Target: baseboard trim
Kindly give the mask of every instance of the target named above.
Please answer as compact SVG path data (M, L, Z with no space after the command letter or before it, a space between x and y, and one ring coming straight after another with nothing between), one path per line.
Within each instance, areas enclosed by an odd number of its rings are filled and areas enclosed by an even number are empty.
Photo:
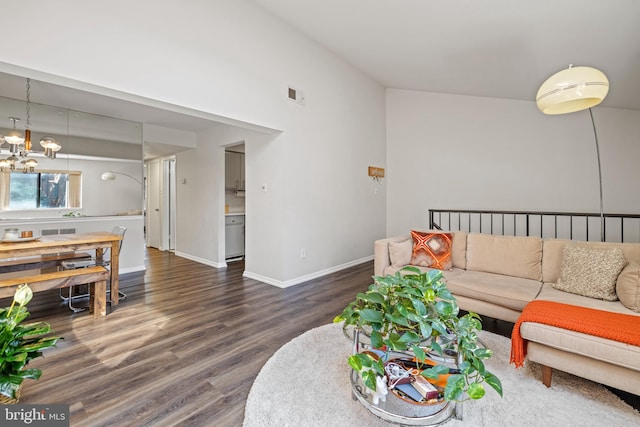
M281 288L287 288L293 286L339 271L373 260L373 255L343 264L309 274L285 281L280 281L244 270L243 277L244 277L259 281L267 284Z
M173 252L177 256L191 260L196 262L216 268L226 268L227 266L226 262L224 263L219 263L206 259L198 257L177 251Z
M146 266L142 265L142 266L131 267L125 268L120 268L119 270L119 274L121 275L125 274L138 272L142 271L146 271Z

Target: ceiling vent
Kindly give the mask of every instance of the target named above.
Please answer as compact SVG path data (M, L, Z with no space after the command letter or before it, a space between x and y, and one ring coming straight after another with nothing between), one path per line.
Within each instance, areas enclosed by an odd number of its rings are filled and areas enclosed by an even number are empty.
M304 105L305 100L304 95L301 91L297 89L292 87L288 87L288 97L290 100L295 102L301 105Z

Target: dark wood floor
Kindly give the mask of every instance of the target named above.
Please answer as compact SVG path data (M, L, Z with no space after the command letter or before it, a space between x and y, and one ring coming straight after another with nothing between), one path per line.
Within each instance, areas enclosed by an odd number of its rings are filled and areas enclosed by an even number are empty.
M242 424L245 401L252 383L262 366L280 346L309 329L329 323L357 293L366 289L373 273L372 262L286 289L281 289L242 277L243 262L230 263L228 269L217 269L193 262L166 252L148 250L146 273L124 276L120 288L129 295L104 318L95 320L88 312L73 314L61 303L56 292L39 292L30 304L31 320L46 320L63 339L57 348L46 350L44 358L35 360L29 365L44 370L40 381L26 380L20 403L70 404L72 426L238 426ZM0 301L3 307L10 302L5 299Z
M263 365L275 351L288 341L309 329L329 323L357 293L366 289L371 282L373 262L367 263L287 289L281 289L242 277L244 262L230 263L228 269L216 269L164 252L148 250L146 273L122 277L121 288L129 295L104 318L95 319L87 312L73 314L62 304L56 291L38 293L30 304L31 320L46 320L64 340L56 348L47 350L44 357L33 361L30 366L42 369L44 374L39 381L25 380L21 402L46 404L63 403L70 405L72 426L238 426L242 424L245 401L254 379ZM483 328L509 336L513 324L484 318ZM7 306L11 300L0 300L0 306Z

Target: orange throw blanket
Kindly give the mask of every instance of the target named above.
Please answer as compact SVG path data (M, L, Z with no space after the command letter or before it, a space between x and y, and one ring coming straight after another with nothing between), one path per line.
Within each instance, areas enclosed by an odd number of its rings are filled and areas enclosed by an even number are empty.
M515 324L512 334L510 363L514 363L517 368L523 366L526 353L526 342L520 334L520 325L524 322L536 322L617 341L633 345L640 346L640 316L629 315L587 308L549 301L536 300L527 304Z

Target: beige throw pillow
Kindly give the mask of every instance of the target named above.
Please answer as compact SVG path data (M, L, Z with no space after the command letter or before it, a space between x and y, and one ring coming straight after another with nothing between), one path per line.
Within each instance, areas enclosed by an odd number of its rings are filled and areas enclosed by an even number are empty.
M411 239L408 239L403 241L397 242L389 242L389 254L391 265L394 267L402 267L410 264L412 255L413 243Z
M619 299L622 304L629 309L635 312L640 312L640 264L631 262L624 268L618 277L616 284L616 292Z
M561 269L560 276L557 283L552 287L567 292L608 301L614 301L618 299L616 292L616 281L626 262L623 251L619 248L603 249L596 249L581 247L573 245L568 245L563 248Z

